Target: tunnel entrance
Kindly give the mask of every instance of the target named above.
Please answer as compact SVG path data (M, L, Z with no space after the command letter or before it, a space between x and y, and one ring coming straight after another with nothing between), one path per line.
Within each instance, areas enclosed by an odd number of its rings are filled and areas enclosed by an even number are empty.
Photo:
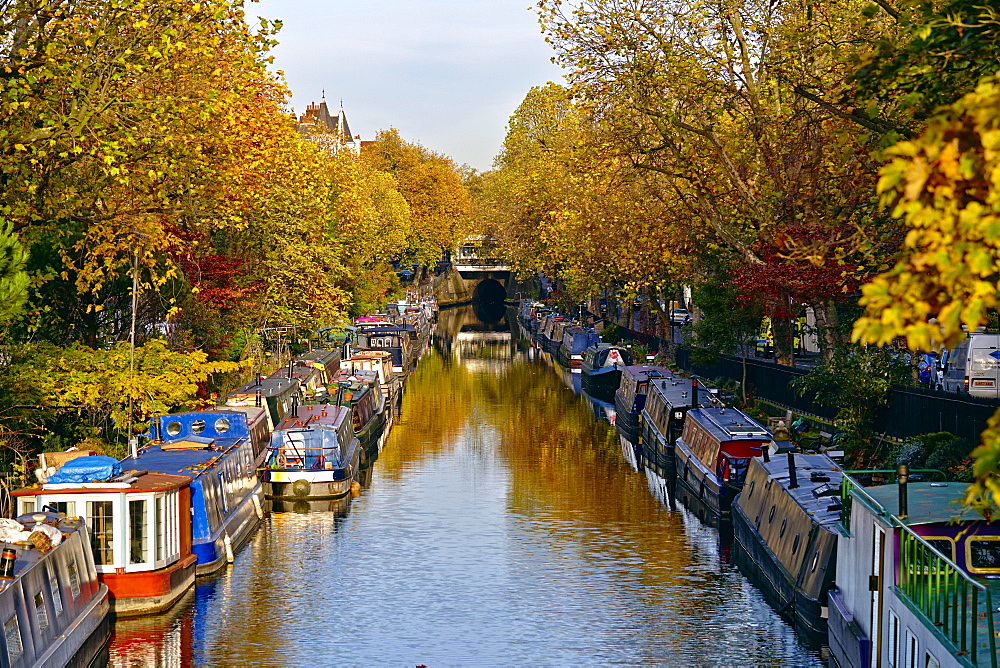
M495 323L502 319L506 309L504 302L507 296L505 287L498 281L493 279L484 279L477 284L472 297L472 304L476 316L485 323Z

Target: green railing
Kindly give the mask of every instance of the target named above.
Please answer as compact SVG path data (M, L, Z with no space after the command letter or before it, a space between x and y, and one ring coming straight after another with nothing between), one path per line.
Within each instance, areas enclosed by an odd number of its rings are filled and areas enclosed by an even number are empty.
M989 665L996 668L997 660L994 627L994 610L990 590L970 577L955 564L914 532L899 518L892 516L891 521L899 529L900 547L897 577L898 588L956 648L959 655L965 655L973 665Z
M863 490L863 486L851 476L864 474L871 475L885 476L885 480L879 482L885 484L891 484L895 482L898 475L897 470L844 470L841 482L841 502L842 506L840 523L843 529L849 531L852 505L851 490L856 489ZM947 480L946 473L936 469L915 469L909 471L908 475L919 475L924 476L931 475L943 482ZM886 516L893 514L873 499L862 491L865 497L875 509L881 509L881 515Z

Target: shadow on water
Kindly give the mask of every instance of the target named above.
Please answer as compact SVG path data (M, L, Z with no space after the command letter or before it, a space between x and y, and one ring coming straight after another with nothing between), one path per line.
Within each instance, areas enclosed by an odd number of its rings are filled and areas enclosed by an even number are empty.
M273 513L223 574L200 581L174 619L144 633L145 655L124 652L124 635L110 648L114 665L540 665L646 664L695 665L820 665L820 655L806 647L729 562L723 535L680 506L674 511L655 500L645 477L626 462L617 433L526 346L516 340L505 321L480 322L473 307L442 312L434 344L408 383L401 415L350 512Z

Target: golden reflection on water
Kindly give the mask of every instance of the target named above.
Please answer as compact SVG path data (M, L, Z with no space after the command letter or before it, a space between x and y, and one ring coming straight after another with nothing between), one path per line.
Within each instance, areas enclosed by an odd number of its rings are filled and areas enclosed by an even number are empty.
M818 665L818 655L806 649L725 558L726 542L687 511L667 509L652 498L645 478L624 460L615 427L600 420L550 363L500 326L482 326L467 308L442 313L435 342L407 384L401 414L359 498L334 508L295 508L271 515L224 574L202 581L159 638L145 626L141 633L123 625L111 652L114 665L332 665L665 664ZM128 634L157 645L157 651L140 652Z

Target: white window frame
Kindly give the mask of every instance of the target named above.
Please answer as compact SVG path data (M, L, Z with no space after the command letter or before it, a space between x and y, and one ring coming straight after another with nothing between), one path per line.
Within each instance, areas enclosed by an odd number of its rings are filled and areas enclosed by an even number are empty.
M179 558L179 535L178 510L179 494L177 489L165 491L123 495L126 501L146 501L146 518L147 530L145 538L147 561L140 563L129 563L128 545L123 545L122 554L125 572L140 572L161 569L174 562ZM157 498L163 498L164 555L162 559L156 559L156 538L158 529ZM130 536L129 518L126 511L122 523L125 536ZM123 503L123 507L128 508L127 503Z

